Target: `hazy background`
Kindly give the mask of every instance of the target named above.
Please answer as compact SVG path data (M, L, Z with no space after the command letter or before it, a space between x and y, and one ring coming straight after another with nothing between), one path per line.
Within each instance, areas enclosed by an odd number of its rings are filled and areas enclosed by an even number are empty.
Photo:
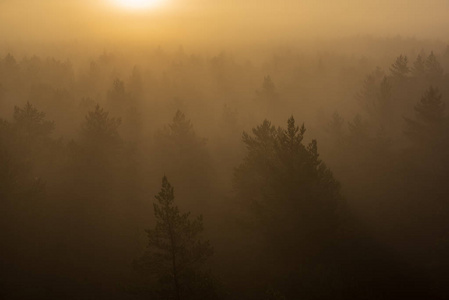
M101 44L106 41L132 41L140 43L158 43L167 41L191 45L199 42L218 47L231 44L248 44L256 42L279 41L283 42L313 37L328 38L338 38L356 35L379 35L393 37L397 35L421 38L446 38L448 25L447 14L449 3L443 0L415 1L400 0L396 1L379 0L351 1L312 0L308 1L261 1L211 0L207 1L197 0L184 1L180 0L168 0L158 7L145 12L138 12L120 9L113 0L68 0L64 1L48 0L1 0L0 5L0 32L3 41L71 41L75 39L79 41L94 41Z
M52 298L57 299L147 299L148 281L140 292L130 288L142 282L132 263L144 254L148 241L144 230L154 226L153 203L164 173L175 188L176 203L181 210L204 215L204 235L215 248L215 256L204 266L214 271L224 291L218 299L395 299L399 298L447 299L449 238L448 172L449 120L445 109L449 92L449 1L344 1L168 0L153 9L136 11L121 7L111 0L0 0L0 267L0 299ZM291 116L306 129L303 141L296 131L294 149L285 149L287 121ZM256 143L252 139L264 128L269 130Z

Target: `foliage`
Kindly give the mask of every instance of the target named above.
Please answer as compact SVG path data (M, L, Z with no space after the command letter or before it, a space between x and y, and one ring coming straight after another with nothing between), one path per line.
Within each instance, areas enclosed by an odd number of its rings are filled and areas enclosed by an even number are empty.
M28 102L27 102L23 108L17 107L14 108L13 123L14 130L16 130L18 135L22 137L25 140L35 139L46 138L51 134L54 129L54 122L45 120L45 113L39 111L33 106Z
M363 86L359 93L356 96L362 107L366 112L374 118L379 118L385 109L389 102L391 95L391 86L388 80L381 69L377 68L377 69L368 75L366 77L363 83Z
M425 61L421 55L418 55L413 65L412 72L413 75L419 77L424 75L426 71Z
M82 137L85 143L93 147L98 148L115 148L121 144L121 140L118 131L118 129L121 123L121 119L112 117L113 118L109 117L109 113L102 108L98 104L94 111L90 111L86 117L84 125L82 127Z
M206 140L197 135L190 120L178 109L173 118L171 123L164 127L163 130L158 131L155 137L154 149L153 166L160 172L169 172L173 174L174 180L179 181L178 190L185 200L195 202L195 204L201 203L204 205L205 201L209 201L210 195L210 184L213 174L212 162L206 144ZM195 170L196 176L191 176L191 170Z
M402 78L407 77L410 71L409 67L408 66L408 60L407 56L400 55L392 65L391 64L390 70L393 76L398 78Z
M263 101L273 101L277 99L278 95L275 84L274 83L270 75L266 76L265 75L262 85L262 89L257 91L256 93L259 99Z
M289 238L281 243L286 247L285 251L310 250L318 246L331 235L338 227L338 211L341 200L339 183L334 179L332 173L319 158L316 140L312 140L307 146L303 144L304 135L306 130L303 124L301 127L295 125L295 121L292 116L288 121L287 129L276 128L267 120L252 130L252 136L247 133L243 133L243 140L247 148L247 154L242 164L237 168L235 173L234 184L238 199L251 205L262 230L268 234L267 238L277 240L284 236ZM302 241L307 236L307 245Z
M42 196L45 188L43 180L32 171L39 160L45 159L43 153L48 150L51 143L50 137L54 127L54 122L46 120L45 113L40 111L28 102L22 108L15 105L12 122L8 122L0 119L0 164L3 168L0 172L0 194L4 200L11 196L16 200L19 198L29 199Z
M179 110L177 110L172 122L169 126L170 130L169 134L174 137L182 140L194 136L193 127L190 120L186 119L185 114L183 113Z
M162 182L162 189L155 197L157 201L154 205L154 213L156 220L155 228L147 231L149 241L147 250L142 258L135 262L135 268L148 277L150 281L152 294L159 299L213 299L215 294L212 277L204 270L204 263L214 253L209 241L203 241L200 236L203 231L203 220L201 215L192 221L189 213L180 213L178 207L174 205L174 189L164 175Z
M445 128L445 106L442 100L442 96L438 89L431 86L425 92L420 101L415 105L415 112L416 118L414 119L405 118L407 127L405 133L410 139L416 143L423 145L431 146L431 145L435 146L435 142L441 142L441 138Z
M432 51L425 61L425 64L427 75L431 80L437 80L443 76L444 71L436 57Z

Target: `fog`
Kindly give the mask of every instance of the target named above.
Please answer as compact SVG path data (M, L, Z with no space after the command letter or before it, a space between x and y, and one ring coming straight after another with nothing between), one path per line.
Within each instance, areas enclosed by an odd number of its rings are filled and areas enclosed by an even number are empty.
M357 1L353 0L339 1L316 0L296 1L255 1L217 0L213 1L197 0L186 1L180 0L167 0L149 10L139 11L124 9L117 5L117 0L68 0L64 1L48 0L39 1L35 0L3 0L0 4L0 32L4 40L33 40L37 41L68 40L122 40L140 42L162 41L167 42L176 39L184 44L193 44L200 42L209 44L224 43L245 43L257 41L278 40L288 42L306 37L344 37L356 35L410 36L422 38L445 38L447 34L447 11L449 4L445 0L415 1L397 1L377 0Z
M395 299L400 298L445 299L449 296L448 223L449 119L446 109L449 86L448 1L341 1L169 0L156 2L107 0L0 0L0 240L0 299Z

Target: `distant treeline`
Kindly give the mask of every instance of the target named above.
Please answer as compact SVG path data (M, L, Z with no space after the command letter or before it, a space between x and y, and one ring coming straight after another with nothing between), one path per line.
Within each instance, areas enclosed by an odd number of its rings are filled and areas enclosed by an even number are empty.
M403 53L379 67L369 58L324 53L311 58L296 51L280 51L261 64L240 60L225 52L215 56L190 55L181 50L170 54L158 48L138 65L129 65L126 58L104 53L86 65L36 57L17 59L10 53L0 60L0 298L94 299L392 299L402 298L443 299L448 296L449 251L449 188L446 183L449 173L449 117L444 106L449 92L449 50L422 52L412 57Z

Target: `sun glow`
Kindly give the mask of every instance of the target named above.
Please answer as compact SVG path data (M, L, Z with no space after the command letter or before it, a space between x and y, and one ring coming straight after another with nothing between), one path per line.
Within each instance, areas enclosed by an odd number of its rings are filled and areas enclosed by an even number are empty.
M115 0L117 4L127 9L140 10L153 8L162 4L163 0Z

